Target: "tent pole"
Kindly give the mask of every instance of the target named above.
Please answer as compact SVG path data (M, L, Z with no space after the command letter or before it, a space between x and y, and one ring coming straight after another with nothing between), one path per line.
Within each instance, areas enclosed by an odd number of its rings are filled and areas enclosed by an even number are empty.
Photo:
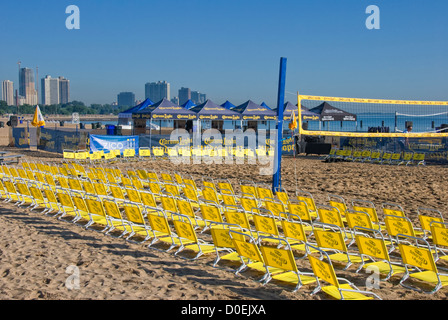
M277 140L275 145L274 164L274 170L272 190L275 194L281 187L281 166L282 150L283 122L284 100L285 93L286 73L286 65L287 59L283 57L280 60L279 84L278 89L277 114Z

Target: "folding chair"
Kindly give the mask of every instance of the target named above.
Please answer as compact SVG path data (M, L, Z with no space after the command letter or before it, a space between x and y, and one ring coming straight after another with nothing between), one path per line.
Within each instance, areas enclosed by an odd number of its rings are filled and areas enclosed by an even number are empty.
M352 156L352 158L350 160L353 162L357 162L362 160L362 151L360 150L354 150Z
M356 226L355 228L355 237L357 245L362 261L360 266L356 271L357 273L364 268L365 269L369 269L380 274L385 275L384 281L389 280L393 275L403 273L405 272L405 267L401 264L396 262L392 262L390 258L386 242L382 234L379 230ZM367 260L371 260L374 262L365 263L365 257Z
M418 152L414 153L411 160L406 163L407 167L409 165L415 165L419 166L422 165L426 165L425 158L425 153L416 153Z
M353 211L359 211L364 212L368 214L372 223L375 227L376 228L381 229L381 225L376 208L373 202L372 202L368 200L358 199L353 199L351 203Z
M78 211L74 203L70 193L68 190L64 189L57 189L56 192L56 196L60 205L60 207L62 210L62 215L57 219L62 220L65 216L69 215L74 216L71 220L71 222L75 223L81 219L82 217Z
M251 230L251 226L248 218L248 214L244 211L240 211L237 206L224 206L223 208L223 212L227 223L234 225L237 225L246 230Z
M180 244L179 249L173 254L177 255L184 250L191 250L197 253L195 257L190 260L195 260L204 254L215 252L215 247L213 244L207 243L203 240L199 239L194 229L194 225L191 221L191 218L182 214L174 213L173 215L174 217L173 222Z
M244 229L238 225L227 223L211 222L210 227L210 231L212 238L213 243L215 247L216 257L213 263L213 267L217 267L218 263L222 260L229 262L237 262L241 260L237 252L229 233L229 229L233 229L239 232L244 233ZM223 251L228 253L221 256L219 252L224 252ZM240 238L241 241L241 235Z
M277 222L279 221L274 216L270 210L260 208L259 212L252 212L252 215L255 227L255 231L259 240L261 236L274 236L278 237L280 235Z
M402 160L402 153L400 152L395 152L397 153L392 153L391 158L389 162L390 165L396 164L396 165L400 164L400 163Z
M209 202L207 203L201 203L200 205L200 209L201 215L204 221L204 222L209 224L208 226L206 225L202 232L203 232L209 229L212 223L223 223L224 221L220 206L217 205L213 202Z
M328 196L329 206L337 208L339 212L342 216L345 216L346 212L348 209L347 205L344 198L340 196L331 194L329 194L328 193L327 198Z
M346 218L348 227L352 235L351 238L352 238L352 242L347 246L351 246L354 242L355 240L354 236L354 232L356 227L361 227L370 229L374 229L374 225L368 213L361 211L348 210L346 213Z
M36 206L37 204L28 187L27 182L22 179L16 177L15 182L18 196L23 200L15 205L19 206L17 207L22 207L23 205L28 204L27 208L31 208Z
M175 247L180 245L180 241L178 239L176 234L172 231L168 221L168 219L164 211L165 210L157 210L152 214L148 215L147 217L149 221L153 235L152 240L148 246L150 248L160 251L162 251L158 249L153 247L155 243L162 242L169 245L169 248L163 251L168 252L175 248Z
M101 202L102 202L102 207L104 210L105 216L109 223L109 228L106 230L105 234L109 235L113 231L117 229L122 229L122 233L117 237L120 238L130 232L127 228L129 225L126 220L123 216L122 211L115 200L103 198Z
M177 198L175 201L176 201L178 210L178 213L185 215L190 217L193 222L195 229L203 228L202 232L204 232L207 228L207 222L203 215L201 216L198 215L199 211L195 210L192 202L188 199Z
M443 214L437 209L420 207L417 210L421 228L423 233L421 236L426 239L431 237L431 223L436 222L444 224Z
M437 221L431 221L430 227L432 238L432 242L434 246L435 256L436 254L435 260L436 264L439 260L448 261L448 223L441 222Z
M343 230L345 235L344 238L348 239L350 237L350 233L347 233L345 227L344 221L338 208L336 207L324 205L318 205L318 211L319 221L315 220L313 223L314 225L314 222L320 222L326 224L335 225L342 229ZM313 230L315 230L315 228L313 225Z
M400 282L403 287L429 294L432 294L436 292L441 288L448 285L448 274L439 273L439 272L435 263L431 247L425 239L404 235L400 235L402 239L405 239L414 244L410 244L401 240L399 242L399 248L402 259L406 269L405 273ZM424 288L409 284L408 278L418 279L426 284L434 286L434 288L430 291L425 290Z
M217 182L219 190L221 194L232 195L236 194L235 193L232 185L228 179L222 179Z
M339 226L321 222L314 222L313 225L314 233L313 233L316 240L317 246L321 249L325 251L330 251L335 252L329 256L333 260L345 264L343 270L347 269L354 263L358 263L362 262L361 257L357 254L348 251L347 243L346 245L345 240L345 233Z
M127 218L127 224L130 226L131 230L130 234L127 236L126 240L130 240L135 234L144 236L144 239L138 243L143 243L151 238L151 234L148 232L151 231L150 226L146 223L140 208L137 204L125 202L123 205L125 214Z
M401 216L397 216L385 215L384 219L386 227L387 234L389 237L391 245L392 245L389 253L393 252L396 248L395 244L398 244L399 240L399 237L405 235L409 237L417 237L412 223L409 218Z
M274 197L274 195L271 189L267 186L258 186L256 187L258 198L258 199L262 201L263 202L267 199L273 199Z
M398 216L405 217L406 215L403 208L402 209L401 205L392 203L382 203L382 207L383 215L386 216L386 215L393 216Z
M318 217L316 214L311 213L309 209L308 210L308 205L306 201L302 201L300 200L296 202L292 201L288 203L288 211L289 213L300 217L301 221L303 221L309 224Z
M371 160L371 156L372 152L371 150L363 150L361 156L360 162L364 162L369 161Z
M301 201L305 201L307 205L307 207L311 214L317 216L317 208L313 197L311 193L307 191L301 190L296 190L296 194L297 200Z
M53 210L54 209L50 202L46 199L39 185L35 182L30 184L29 189L32 196L34 198L35 204L34 206L30 208L30 211L32 211L39 207L43 207L45 209L40 213L46 213Z
M267 274L262 284L266 284L272 280L272 279L294 285L293 293L297 291L304 285L316 282L316 278L309 273L307 274L299 271L291 246L287 240L280 237L264 236L258 241L263 242L279 242L282 248L265 245L260 245L260 249L266 269ZM272 275L272 270L276 271Z
M241 194L246 194L250 195L256 199L258 199L257 189L255 183L252 181L244 180L239 181Z
M77 191L70 191L70 195L72 199L74 206L76 210L77 216L72 222L76 223L83 218L86 219L88 218L88 222L84 225L85 229L87 229L92 225L96 222L95 221L93 217L95 214L95 216L99 214L101 212L96 212L92 214L88 208L83 195L81 192ZM104 220L101 221L104 223Z
M370 300L375 298L381 300L381 298L375 293L368 291L363 291L359 289L347 279L337 276L331 260L326 252L307 243L307 248L318 251L319 257L309 254L308 258L318 285L310 295L314 295L321 291L323 291L334 299L343 300ZM326 282L331 285L322 287L321 282ZM341 284L341 281L346 283Z
M215 204L219 204L220 202L216 189L210 186L205 186L202 190L202 197L206 200L214 202Z
M258 245L256 239L251 236L250 234L244 233L230 229L229 234L234 244L235 249L240 257L241 265L234 271L235 275L239 275L240 273L249 269L264 273L263 276L258 281L262 283L270 276L277 273L284 272L284 269L276 268L271 267L266 264L264 259L261 253Z
M382 152L377 150L373 151L371 153L370 160L369 158L370 163L381 163L381 158Z
M414 154L413 152L404 152L402 157L402 161L397 165L407 165L411 163L413 158Z
M291 248L300 251L305 252L302 258L306 257L307 253L305 245L308 241L309 234L307 234L305 226L307 226L301 220L300 216L289 213L288 214L287 218L281 218L282 233L285 238L290 244Z
M392 153L387 151L383 152L383 153L381 157L381 161L378 163L383 164L390 163L392 155Z

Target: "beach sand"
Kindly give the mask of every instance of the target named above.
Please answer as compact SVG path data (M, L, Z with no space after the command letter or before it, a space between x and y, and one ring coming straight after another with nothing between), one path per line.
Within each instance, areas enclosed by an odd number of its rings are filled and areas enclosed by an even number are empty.
M234 301L253 300L324 300L329 298L322 292L311 297L310 292L315 288L315 284L305 285L297 292L291 292L292 287L273 281L264 286L257 282L261 274L249 271L237 276L228 270L224 263L219 269L211 266L216 255L204 255L196 261L190 261L172 254L149 249L144 245L105 235L94 230L86 230L81 226L24 208L18 208L12 204L0 203L0 299L5 300L113 300L230 300ZM296 188L311 192L317 203L327 204L327 194L343 196L348 203L353 199L371 200L378 208L384 201L402 205L408 217L418 226L417 207L438 208L444 215L448 210L447 166L429 166L410 167L346 162L326 163L315 157L286 158L282 163L282 185L293 197ZM117 164L120 168L133 167L189 173L200 184L202 178L228 179L236 186L240 180L252 180L257 183L271 184L272 176L261 176L258 165L188 165L177 166L166 160ZM448 291L446 287L431 295L416 292L399 286L399 276L380 284L380 289L373 291L386 300L446 300ZM370 274L363 271L355 273L357 266L352 266L344 272L339 266L336 274L348 278L361 288L365 287L366 281ZM26 155L24 159L47 161L61 161L61 156L43 152L19 150L3 147L1 149ZM299 269L305 271L311 270L305 258L298 262ZM75 270L79 276L79 288L71 280Z

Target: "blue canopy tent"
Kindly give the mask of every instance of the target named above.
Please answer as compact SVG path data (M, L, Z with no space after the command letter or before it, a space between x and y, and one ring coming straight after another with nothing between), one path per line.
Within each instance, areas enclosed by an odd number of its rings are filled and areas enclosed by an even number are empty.
M186 120L193 120L197 119L197 114L194 112L176 104L166 99L162 99L162 100L143 110L135 112L132 115L134 120L146 120L150 119L152 121L156 120L160 122L160 132L161 134L162 122L163 120L165 123L165 128L167 128L167 125L172 123L173 127L168 130L179 128L184 128Z
M283 119L287 121L290 121L292 117L292 112L294 112L295 116L298 117L298 107L289 101L285 103L284 110L284 115ZM305 121L316 121L320 120L320 115L316 113L312 112L307 108L302 105L301 108L301 112L302 120Z
M216 129L220 131L224 130L224 121L232 121L241 120L242 117L240 113L231 110L217 104L210 100L209 100L189 110L196 112L199 120L211 121L210 127ZM231 128L235 127L232 124Z
M147 99L141 103L118 114L118 125L122 125L128 126L132 125L132 115L133 113L138 111L143 110L154 104L153 100L152 102L149 98Z
M262 106L272 110L265 102L262 102L261 105Z
M236 106L227 100L226 102L221 105L223 107L227 109L232 109L236 107Z
M251 128L256 130L260 129L261 124L265 125L265 129L270 130L270 121L275 121L277 118L277 113L269 108L262 106L250 100L246 102L232 109L232 110L237 112L242 115L242 121L245 121L247 123L242 123L242 128L244 129Z
M183 104L182 103L182 107L187 108L185 109L190 109L196 106L196 104L190 99L187 101Z

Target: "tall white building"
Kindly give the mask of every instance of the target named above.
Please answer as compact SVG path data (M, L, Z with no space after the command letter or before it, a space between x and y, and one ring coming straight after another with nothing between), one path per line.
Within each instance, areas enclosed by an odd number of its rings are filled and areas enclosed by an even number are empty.
M41 99L42 105L55 105L60 103L60 98L59 94L60 92L59 83L59 79L57 78L52 78L51 76L47 75L46 77L41 80L41 88L42 92Z
M170 99L170 84L165 81L157 81L159 82L147 83L145 85L145 99L149 99L156 103L163 99L171 100Z
M4 80L2 83L2 100L6 102L8 106L10 106L15 105L14 100L14 95L13 82L9 80Z

